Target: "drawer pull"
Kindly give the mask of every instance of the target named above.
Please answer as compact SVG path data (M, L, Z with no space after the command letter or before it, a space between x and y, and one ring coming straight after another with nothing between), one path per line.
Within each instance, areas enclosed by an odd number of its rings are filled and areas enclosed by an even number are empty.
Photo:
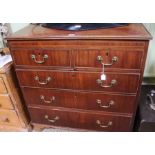
M51 82L51 77L47 77L45 81L40 81L39 77L37 76L36 76L33 78L37 81L39 81L37 82L41 85L47 85L50 80Z
M1 122L8 123L11 121L7 118L3 118L5 119L1 119Z
M97 56L97 59L102 65L107 66L112 66L116 61L117 63L118 59L116 56L113 57L111 61L113 61L111 63L107 64L106 65L103 61L103 57L101 56Z
M43 60L38 61L37 59L36 61L36 57L33 53L31 56L31 57L34 61L35 63L40 64L44 63L47 58L48 60L48 55L46 53L43 57Z
M108 122L107 125L103 125L100 120L97 120L96 123L98 125L102 128L107 128L113 125L113 122L111 121Z
M0 109L2 107L1 103L0 105Z
M45 100L45 96L44 95L40 95L40 99L44 102L49 104L54 102L55 101L55 97L53 95L52 98L48 101L49 100Z
M112 100L107 104L109 105L103 105L101 100L99 99L96 100L96 101L99 105L101 108L109 108L115 104L116 103Z
M105 85L103 84L103 80L99 79L98 78L96 82L98 83L96 84L100 84L101 87L106 88L110 88L117 84L117 81L114 79L111 81L109 85Z
M59 120L59 117L57 115L55 118L51 119L50 120L48 115L45 115L45 120L46 118L49 122L54 123L58 120Z

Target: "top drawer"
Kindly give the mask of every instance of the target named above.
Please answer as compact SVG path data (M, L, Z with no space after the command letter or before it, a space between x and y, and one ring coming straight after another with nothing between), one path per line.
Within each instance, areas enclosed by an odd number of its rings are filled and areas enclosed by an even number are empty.
M103 67L102 63L104 62L105 68L112 69L130 69L139 70L142 65L145 48L145 41L117 41L95 40L57 40L43 40L41 41L9 41L9 45L11 48L11 50L16 66L27 66L27 67L31 66L37 67L35 66L43 67L50 66L53 68L57 67L66 68L70 68L73 64L75 68L80 69L84 68L85 69L92 69L99 70Z
M20 49L14 49L13 48L12 53L14 60L14 61L17 66L45 66L62 67L70 67L71 65L71 61L70 63L71 57L71 52L68 50L63 50L45 49L41 49L43 48L37 49L24 49L18 48Z
M105 68L109 68L132 69L140 69L141 67L143 54L143 50L137 49L119 48L113 47L113 48L95 49L88 49L80 50L76 51L75 58L75 67L78 68L97 68L99 69L103 67L103 64Z

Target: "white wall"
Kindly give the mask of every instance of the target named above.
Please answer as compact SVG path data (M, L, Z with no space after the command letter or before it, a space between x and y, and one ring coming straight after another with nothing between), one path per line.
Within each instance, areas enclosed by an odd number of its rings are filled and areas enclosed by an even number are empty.
M155 77L155 23L146 23L144 24L145 26L151 34L153 36L153 40L150 41L148 53L146 63L145 69L144 76Z
M144 76L148 76L155 77L155 23L146 23L144 24L145 26L152 35L154 39L150 42L148 54L147 58L146 63L145 69ZM10 27L13 33L14 32L15 32L28 25L30 23L10 23Z
M12 32L13 33L23 28L29 24L30 23L10 23L10 27Z

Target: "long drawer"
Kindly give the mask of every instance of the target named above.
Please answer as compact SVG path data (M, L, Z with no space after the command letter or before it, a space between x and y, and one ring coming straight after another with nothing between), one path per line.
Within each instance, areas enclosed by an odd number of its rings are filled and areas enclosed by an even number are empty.
M144 50L140 49L126 48L121 48L115 47L111 48L101 47L103 48L93 49L88 49L90 48L78 50L74 49L75 50L69 49L55 49L34 48L26 49L20 48L16 49L12 49L12 53L14 60L16 66L39 67L53 67L51 68L58 67L71 67L71 61L74 61L74 67L77 68L102 68L102 62L105 66L105 68L135 69L140 69L142 64L142 58Z
M31 71L17 70L17 75L21 86L37 87L48 88L70 89L83 90L98 91L119 92L132 93L136 93L138 88L139 80L140 77L139 74L134 74L106 73L107 77L108 78L104 81L100 80L101 73L95 72L79 72L59 71Z
M82 92L76 92L57 90L40 89L36 88L22 88L24 97L28 106L37 106L35 105L45 106L60 107L71 108L89 110L107 111L111 112L130 113L132 113L136 97L132 95L121 95L102 93Z
M40 48L32 49L24 49L20 48L18 49L12 49L12 54L14 59L15 65L20 66L30 66L41 67L39 66L48 67L71 67L71 52L68 50L49 49Z
M0 109L14 109L13 106L10 96L7 94L0 94Z
M0 110L0 125L8 125L15 126L19 126L20 124L18 117L15 111L13 110Z
M131 119L131 117L127 116L114 115L97 113L89 113L74 111L70 111L55 109L47 109L33 108L29 108L29 110L31 117L32 122L35 123L45 124L49 125L66 127L77 128L93 130L104 131L129 131L130 127Z

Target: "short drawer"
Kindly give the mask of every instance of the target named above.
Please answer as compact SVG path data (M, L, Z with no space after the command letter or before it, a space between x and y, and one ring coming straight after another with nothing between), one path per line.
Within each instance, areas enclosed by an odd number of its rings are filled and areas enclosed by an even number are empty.
M0 109L14 109L12 103L10 96L7 94L0 94Z
M125 74L108 72L104 73L106 74L106 80L101 80L101 73L99 72L79 72L75 73L75 79L74 85L75 89L80 90L100 91L114 92L135 93L136 93L139 85L139 81L140 75L138 74Z
M17 70L16 72L21 86L39 87L44 88L57 88L68 89L72 89L73 87L73 80L74 82L73 76L74 76L72 72L62 71L49 71L45 70L43 71L35 70L31 71L21 70Z
M7 93L7 91L6 87L2 78L0 78L0 93Z
M47 67L45 66L52 67L70 67L71 65L71 52L69 50L65 50L47 49L41 49L43 48L35 49L22 49L18 48L20 49L12 49L12 54L14 59L15 65L20 66L28 66Z
M22 88L24 97L28 106L34 106L38 105L42 106L42 105L46 106L59 107L71 108L89 110L106 111L113 112L128 113L132 113L135 101L135 96L131 95L121 95L102 93L82 92L74 92L59 90L52 90L33 88Z
M76 93L67 91L59 90L53 90L37 88L22 88L22 91L27 105L30 106L36 105L53 106L62 107L75 108L77 107L75 103L75 94Z
M76 128L87 129L91 130L104 131L128 131L131 129L129 129L131 121L131 117L127 116L113 115L101 113L90 113L74 111L67 111L56 109L49 109L51 110L36 108L29 108L29 110L31 117L32 122L35 123L46 124L54 126L58 126Z
M80 92L75 94L76 98L76 102L77 108L82 109L92 110L103 111L113 112L126 113L133 113L134 106L135 102L136 96L132 95L123 95L103 93L99 93L85 92Z
M0 125L4 125L19 126L20 125L18 117L15 111L13 110L0 110Z
M103 63L105 67L105 69L107 68L126 69L140 69L141 67L144 50L140 49L120 48L112 47L114 48L107 48L92 50L90 49L78 50L75 55L75 67L78 68L98 68L98 69L103 67Z

